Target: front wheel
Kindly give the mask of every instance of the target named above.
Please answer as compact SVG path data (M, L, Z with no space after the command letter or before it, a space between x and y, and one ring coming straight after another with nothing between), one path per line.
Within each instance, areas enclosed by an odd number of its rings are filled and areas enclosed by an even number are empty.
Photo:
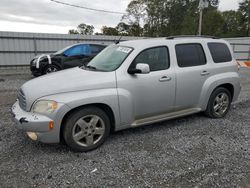
M37 77L41 75L41 72L40 74L38 73L32 72L32 75L35 77Z
M47 74L59 71L60 69L57 65L51 64L49 65L47 65L44 70L44 74Z
M221 87L218 87L220 88L215 89L211 95L208 103L207 108L205 112L206 115L212 118L223 118L228 112L230 108L232 99L231 93L225 88Z
M109 118L104 111L98 108L94 107L88 107L79 110L69 116L66 121L63 132L64 139L67 145L73 149L73 150L83 152L89 151L95 149L104 143L110 132L110 122Z

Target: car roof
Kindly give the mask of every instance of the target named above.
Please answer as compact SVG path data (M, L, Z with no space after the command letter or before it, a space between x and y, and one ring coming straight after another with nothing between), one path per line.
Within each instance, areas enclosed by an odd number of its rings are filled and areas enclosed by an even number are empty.
M227 43L225 40L221 39L212 38L204 37L178 37L171 39L165 38L153 38L145 39L133 40L122 42L119 43L119 45L136 48L145 48L155 46L172 44L173 45L179 43L193 43L212 42L216 42Z
M71 46L80 45L93 45L104 46L108 46L104 44L92 43L76 43Z

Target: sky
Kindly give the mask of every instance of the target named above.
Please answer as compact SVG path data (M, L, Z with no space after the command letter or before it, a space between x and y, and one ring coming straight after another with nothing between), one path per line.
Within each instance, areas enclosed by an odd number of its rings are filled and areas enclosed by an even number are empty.
M49 0L0 0L0 31L10 31L27 32L50 33L68 33L68 29L75 29L80 23L84 23L92 25L95 27L95 32L100 32L103 25L114 27L118 24L121 19L122 15L118 14L111 14L98 12L82 9L67 6L55 3ZM115 11L120 12L125 12L130 0L64 0L60 0L60 1L77 5L100 9ZM241 0L220 0L219 9L223 11L228 10L236 10L238 7L238 2Z

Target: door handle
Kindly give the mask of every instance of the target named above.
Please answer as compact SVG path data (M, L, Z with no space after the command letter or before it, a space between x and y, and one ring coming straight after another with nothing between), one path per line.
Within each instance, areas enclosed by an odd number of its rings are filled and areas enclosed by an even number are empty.
M211 74L207 71L204 71L199 75L204 76Z
M164 76L158 80L161 82L170 81L171 79L171 77Z

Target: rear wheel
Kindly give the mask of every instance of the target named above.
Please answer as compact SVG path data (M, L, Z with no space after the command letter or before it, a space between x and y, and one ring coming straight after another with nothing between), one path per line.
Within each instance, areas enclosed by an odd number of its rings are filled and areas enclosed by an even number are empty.
M211 95L208 103L207 108L205 112L206 115L212 118L223 118L228 112L230 108L232 99L231 94L226 88L220 87L216 89L215 89Z
M44 74L47 74L59 71L60 69L57 65L51 64L49 65L47 65L44 70Z
M63 132L64 139L67 145L76 151L84 152L95 149L96 148L103 144L110 132L110 122L109 118L104 111L98 108L94 107L88 107L83 109L79 110L72 114L67 118L65 126Z

